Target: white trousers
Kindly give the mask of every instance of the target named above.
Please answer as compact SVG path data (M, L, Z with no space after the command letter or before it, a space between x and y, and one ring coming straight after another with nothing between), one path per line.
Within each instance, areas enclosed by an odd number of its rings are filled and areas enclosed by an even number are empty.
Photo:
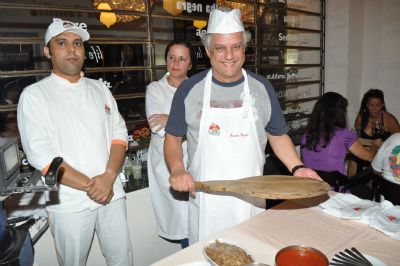
M128 266L133 265L133 258L132 247L126 217L126 210L125 197L91 211L78 212L72 213L48 212L50 229L54 239L58 262L61 266L85 266L95 231L98 238L101 250L106 259L107 266Z

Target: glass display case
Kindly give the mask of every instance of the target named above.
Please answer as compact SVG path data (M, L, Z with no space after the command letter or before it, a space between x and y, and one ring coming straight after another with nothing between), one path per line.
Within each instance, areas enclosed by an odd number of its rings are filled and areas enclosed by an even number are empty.
M245 26L253 35L246 52L245 68L255 72L269 79L274 86L290 128L290 134L296 144L315 101L322 94L324 82L324 20L325 0L205 0L199 1L171 0L130 0L122 1L100 0L73 0L67 1L45 0L2 0L0 4L1 13L0 22L0 112L1 125L10 120L7 116L16 111L19 95L25 87L40 80L51 72L50 62L43 56L44 36L47 27L54 17L86 24L92 38L85 44L86 56L84 67L85 76L105 81L116 99L131 134L146 122L144 106L146 86L152 81L160 79L166 71L164 52L167 43L172 40L188 40L195 46L196 64L196 73L209 67L209 61L200 40L200 33L205 32L209 13L215 8L225 9L240 8ZM2 125L0 135L7 134L7 128Z

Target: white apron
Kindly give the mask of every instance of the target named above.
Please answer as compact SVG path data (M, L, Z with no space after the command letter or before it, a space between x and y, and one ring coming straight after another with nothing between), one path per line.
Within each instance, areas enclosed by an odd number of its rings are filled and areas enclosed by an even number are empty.
M160 138L157 136L153 136L151 142L147 165L149 185L153 208L156 219L157 234L164 238L172 240L180 240L188 237L188 198L186 193L178 192L171 190L169 182L170 173L165 163L163 150L164 138ZM182 147L184 155L184 162L187 162L186 141L182 143Z
M179 193L170 189L169 179L170 173L165 162L163 149L164 143L164 137L158 134L152 133L148 156L147 167L150 193L151 193L152 204L156 220L157 232L159 236L172 240L180 240L188 237L188 204L187 193ZM169 85L167 79L167 74L159 81L155 82L150 85L152 90L156 88L159 93L155 96L148 98L146 104L152 105L146 111L148 116L152 114L155 110L159 110L163 113L168 114L171 107L172 101L176 88ZM187 148L186 141L182 142L183 156L183 160L186 167L187 157ZM154 97L163 97L162 103Z
M200 122L198 146L189 169L190 174L198 181L215 180L232 180L252 176L261 175L265 160L265 156L260 148L255 123L247 79L247 74L243 69L244 83L244 94L242 107L236 108L210 108L212 73L211 69L206 76L202 113ZM203 192L196 192L196 198L189 199L189 240L191 244L196 242L220 230L237 224L264 210L265 210L265 200L260 200L256 202L251 199L245 199L254 202L252 204L232 196L213 195ZM262 208L258 208L252 205L254 204Z

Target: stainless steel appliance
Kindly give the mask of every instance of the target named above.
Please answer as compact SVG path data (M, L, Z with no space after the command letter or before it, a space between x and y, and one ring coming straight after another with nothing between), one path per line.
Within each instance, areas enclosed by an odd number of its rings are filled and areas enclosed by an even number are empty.
M18 226L10 224L7 218L3 202L7 197L15 193L25 193L58 190L57 181L58 170L63 160L61 157L54 158L45 176L45 180L44 185L37 186L35 182L20 182L20 163L18 143L16 139L0 138L0 265L14 266L15 265L29 266L33 265L33 247L31 238L29 232L29 228L35 220L29 219L24 223ZM23 179L27 179L26 174Z

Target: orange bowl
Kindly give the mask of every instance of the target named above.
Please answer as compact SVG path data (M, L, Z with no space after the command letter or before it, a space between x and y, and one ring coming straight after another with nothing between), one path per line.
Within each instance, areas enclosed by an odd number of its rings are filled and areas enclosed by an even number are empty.
M282 249L276 254L275 259L275 266L309 266L311 265L316 266L328 266L329 262L328 258L321 252L315 248L298 245L289 246Z

